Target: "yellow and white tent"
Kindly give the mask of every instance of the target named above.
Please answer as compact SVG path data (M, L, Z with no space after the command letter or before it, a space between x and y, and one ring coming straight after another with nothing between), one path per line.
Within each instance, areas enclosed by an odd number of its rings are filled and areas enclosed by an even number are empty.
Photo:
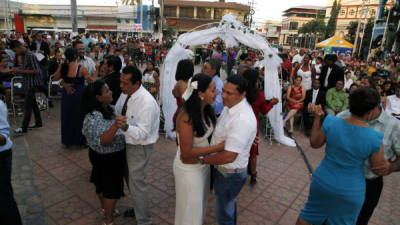
M334 36L323 41L317 44L316 45L317 48L324 48L328 46L332 47L347 48L351 48L355 47L349 42L340 37L335 35L336 36Z
M319 43L314 47L319 48L324 48L324 50L325 54L329 54L333 53L338 54L348 52L352 53L353 47L354 45L340 37L335 35L336 36L334 36Z

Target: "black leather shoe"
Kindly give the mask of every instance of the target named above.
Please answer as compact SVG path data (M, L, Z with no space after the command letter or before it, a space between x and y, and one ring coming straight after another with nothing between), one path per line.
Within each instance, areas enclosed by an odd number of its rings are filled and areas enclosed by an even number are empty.
M253 174L251 174L251 178L250 183L251 185L255 185L257 182L257 173Z
M135 213L133 208L128 208L124 213L124 217L131 217L135 218Z

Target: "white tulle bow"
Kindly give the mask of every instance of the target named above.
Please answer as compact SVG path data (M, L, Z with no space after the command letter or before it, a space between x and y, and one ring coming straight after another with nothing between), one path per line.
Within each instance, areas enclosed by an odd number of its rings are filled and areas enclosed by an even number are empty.
M188 84L188 86L182 96L182 98L186 101L190 98L193 92L193 90L197 90L198 86L198 82L196 81L192 81L194 82L190 81L193 79L189 79Z

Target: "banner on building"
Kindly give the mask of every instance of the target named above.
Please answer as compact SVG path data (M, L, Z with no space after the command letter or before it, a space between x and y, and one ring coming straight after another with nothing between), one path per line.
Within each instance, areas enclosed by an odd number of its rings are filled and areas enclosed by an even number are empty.
M22 18L20 15L16 14L14 14L14 18L15 30L21 33L21 34L25 33L24 26L23 16Z
M142 24L138 24L132 23L134 24L118 24L118 26L117 30L121 32L137 32L142 30L143 28L142 29Z

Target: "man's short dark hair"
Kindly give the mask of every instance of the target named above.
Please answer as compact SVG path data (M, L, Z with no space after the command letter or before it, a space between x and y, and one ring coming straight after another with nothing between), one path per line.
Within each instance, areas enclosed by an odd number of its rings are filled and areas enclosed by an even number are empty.
M325 56L325 62L329 60L330 61L336 62L337 57L336 56L335 54L329 54Z
M76 48L76 45L81 44L83 44L83 42L79 40L77 40L73 42L73 48Z
M220 76L218 75L220 75L220 71L221 63L218 59L210 59L209 61L205 61L209 63L212 69L216 70L216 75Z
M14 49L19 47L22 46L22 43L17 40L12 40L9 45L10 45L10 49Z
M110 55L106 57L107 61L107 66L113 66L115 72L119 72L121 70L122 64L121 60L118 56L112 55Z
M127 74L131 75L130 80L132 83L133 84L137 83L138 81L141 85L142 78L142 74L140 70L135 66L127 66L122 70L123 74Z
M350 94L349 99L349 111L353 114L357 116L362 117L368 112L376 107L380 102L380 96L376 89L375 89L368 87L360 87L355 90Z

